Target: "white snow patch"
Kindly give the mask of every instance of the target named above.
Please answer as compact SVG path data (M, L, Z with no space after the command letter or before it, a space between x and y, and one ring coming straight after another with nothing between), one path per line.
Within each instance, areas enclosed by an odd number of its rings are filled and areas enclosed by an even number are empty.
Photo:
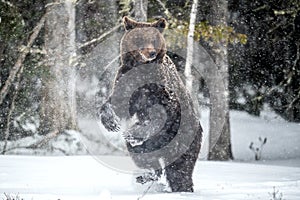
M124 174L105 167L89 156L53 157L11 156L0 156L0 199L4 199L4 193L11 194L19 194L20 197L26 200L39 200L60 199L69 200L83 199L87 200L94 199L118 199L122 200L139 198L145 190L137 190L136 183L132 182L133 178L131 174ZM191 200L212 199L233 199L237 200L270 199L270 194L274 187L282 193L284 199L294 200L299 199L300 193L300 168L257 164L247 164L235 162L218 162L198 161L193 175L195 193L173 193L149 191L142 199L149 200L163 199L166 200L178 200L187 199Z
M266 107L265 108L260 117L253 116L245 112L237 111L230 111L230 123L232 147L234 158L238 160L250 161L254 159L254 153L249 148L250 143L253 142L255 147L259 145L258 137L267 138L267 142L264 146L262 153L262 160L276 160L300 158L300 123L292 123L284 120ZM200 158L205 160L208 150L209 117L209 109L202 109L200 121L204 131L203 141Z

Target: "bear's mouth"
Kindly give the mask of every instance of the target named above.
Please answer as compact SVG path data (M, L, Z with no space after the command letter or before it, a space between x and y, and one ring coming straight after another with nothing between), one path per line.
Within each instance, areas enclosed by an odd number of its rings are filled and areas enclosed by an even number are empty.
M149 58L144 55L140 50L139 53L142 59L146 62L152 61L157 57L155 56Z

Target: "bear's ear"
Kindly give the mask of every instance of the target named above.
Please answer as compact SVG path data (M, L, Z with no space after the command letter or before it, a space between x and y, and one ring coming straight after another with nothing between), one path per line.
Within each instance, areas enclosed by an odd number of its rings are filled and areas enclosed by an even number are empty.
M133 29L138 25L138 22L134 21L135 20L128 18L130 17L125 16L124 18L123 16L123 21L124 27L126 31Z
M158 28L160 32L164 32L163 31L166 27L167 23L165 19L164 18L160 18L160 19L153 23L153 27L157 28L157 30Z

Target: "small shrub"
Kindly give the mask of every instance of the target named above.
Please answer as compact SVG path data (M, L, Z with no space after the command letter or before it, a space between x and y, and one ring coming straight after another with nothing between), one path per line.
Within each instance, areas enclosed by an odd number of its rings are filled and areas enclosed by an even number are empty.
M23 198L19 197L18 193L17 195L13 195L4 193L5 198L2 200L25 200Z
M280 191L274 187L276 186L273 187L273 192L269 193L270 197L271 196L270 200L284 200L283 197L283 196L282 192L278 192Z
M255 147L253 142L250 143L249 149L253 151L255 155L255 160L260 160L262 155L263 146L266 144L267 140L267 138L262 139L260 136L258 139L260 143L260 145L256 147Z

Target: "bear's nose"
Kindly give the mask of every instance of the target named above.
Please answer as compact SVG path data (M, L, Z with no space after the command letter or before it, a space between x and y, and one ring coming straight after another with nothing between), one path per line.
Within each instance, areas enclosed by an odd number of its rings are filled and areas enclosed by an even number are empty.
M156 51L151 51L149 54L150 58L155 58L156 54Z

